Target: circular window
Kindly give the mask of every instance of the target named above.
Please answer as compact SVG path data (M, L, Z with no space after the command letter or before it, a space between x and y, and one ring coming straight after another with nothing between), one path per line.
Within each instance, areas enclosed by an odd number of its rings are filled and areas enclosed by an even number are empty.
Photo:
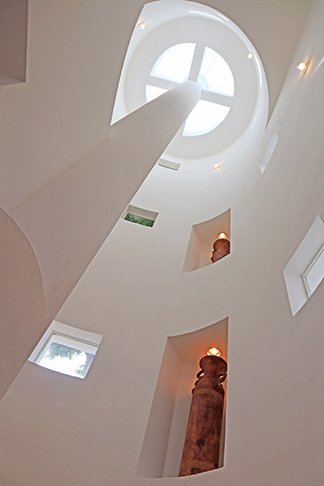
M142 14L147 20L147 28L142 30L138 26L134 31L122 72L114 112L113 121L118 120L187 80L198 83L201 89L201 97L197 104L166 148L167 155L184 159L205 159L226 149L243 135L248 133L247 128L255 129L257 122L263 123L267 116L267 85L262 65L253 46L244 34L232 21L210 8L204 13L204 6L194 7L194 2L178 1L168 16L162 2L152 2L147 5L147 12ZM253 51L252 58L247 55ZM177 9L183 2L183 8Z
M202 90L201 99L186 120L182 134L189 137L201 135L208 133L220 125L229 113L234 95L234 80L232 72L226 61L213 49L193 43L180 43L169 48L161 54L154 64L149 77L149 81L146 87L146 100L150 101L184 81L189 80L198 82Z

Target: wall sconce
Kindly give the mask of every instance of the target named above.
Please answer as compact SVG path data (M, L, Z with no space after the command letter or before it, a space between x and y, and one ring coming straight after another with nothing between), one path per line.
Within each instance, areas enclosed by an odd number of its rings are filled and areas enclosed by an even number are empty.
M213 354L205 356L201 359L199 364L201 368L197 375L197 379L192 394L192 399L179 475L180 476L187 476L215 469L219 467L219 462L223 416L224 400L224 389L222 384L225 380L227 375L227 363L219 356ZM208 351L215 350L221 352L216 348L209 348Z
M213 244L213 250L211 258L212 263L214 263L226 256L230 253L230 242L226 234L227 233L222 232L218 234L217 238Z
M308 61L304 62L300 62L297 66L297 69L305 74L307 72L309 65L310 62Z

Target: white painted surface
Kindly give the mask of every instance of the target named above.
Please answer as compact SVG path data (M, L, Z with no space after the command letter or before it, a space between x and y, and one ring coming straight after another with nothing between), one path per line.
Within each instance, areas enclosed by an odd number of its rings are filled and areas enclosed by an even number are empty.
M28 0L0 0L0 74L3 82L6 76L9 84L11 78L18 82L23 82L26 78L28 31Z
M29 241L11 217L0 208L0 266L1 270L0 287L0 318L1 328L0 351L0 398L3 396L28 357L46 327L44 320L45 307L42 276L34 253Z
M266 172L261 176L258 166L263 134L250 131L247 138L260 145L249 151L248 142L201 164L183 164L178 172L155 167L132 203L140 207L153 206L159 211L159 224L143 235L142 227L120 221L59 313L59 320L105 336L87 381L66 379L29 363L25 365L0 405L0 482L7 486L36 486L57 484L130 486L156 484L156 479L136 478L136 471L167 336L189 332L230 316L227 430L224 468L182 481L211 486L218 482L227 486L249 485L254 486L319 486L323 477L321 446L323 434L322 410L323 328L323 285L318 290L295 317L291 316L281 271L304 236L316 214L324 215L322 114L319 108L323 103L323 2L317 1L294 57L312 55L308 74L301 78L293 65L272 121L281 141ZM142 2L98 2L92 2L34 2L32 37L34 95L29 98L13 86L0 93L5 102L1 107L7 124L4 130L6 160L2 195L4 203L18 201L104 139L102 98L112 101L121 62L120 51L125 47ZM254 1L248 9L243 1L214 1L213 5L232 15L249 35L260 53L267 70L289 65L285 40L292 50L298 35L294 18L302 20L308 2ZM196 222L210 219L231 207L233 253L230 258L195 272L182 273L182 267L191 227ZM81 78L77 84L81 59L95 59L103 66L104 53L108 57L103 77ZM51 56L53 63L45 72L59 72L60 78L45 86L40 81L42 71L34 62ZM44 123L45 107L40 105L51 86L57 95L52 98L54 115L52 122ZM176 477L158 481L172 486L180 482ZM223 161L222 171L214 172L212 166L219 160ZM20 126L26 128L18 144L16 138ZM82 54L73 52L77 41L81 42ZM55 105L60 94L65 104ZM27 114L20 114L25 103L28 107ZM55 70L60 64L71 70ZM113 82L106 85L109 70ZM106 33L107 17L112 31ZM49 223L46 238L53 234ZM79 101L81 110L74 116ZM102 48L96 57L98 45Z
M318 268L317 277L315 272L315 279L317 284L313 284L315 288L314 287L310 295L307 291L303 277L306 270L319 252L324 244L324 224L320 216L317 215L294 253L283 270L284 277L292 314L294 316L308 300L310 296L321 282L324 273L323 266Z
M20 204L10 213L28 237L34 249L43 276L47 325L52 321L59 309L121 215L124 209L139 187L145 177L199 99L200 89L196 84L188 81L177 87L121 120L112 127L109 138L77 163Z

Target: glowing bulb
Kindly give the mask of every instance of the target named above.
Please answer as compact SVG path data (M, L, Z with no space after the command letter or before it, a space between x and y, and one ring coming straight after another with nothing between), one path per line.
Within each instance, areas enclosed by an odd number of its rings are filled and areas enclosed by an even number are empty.
M218 348L214 347L212 347L210 348L206 351L206 354L209 356L215 356L220 357L222 353L221 352Z
M227 241L228 237L227 234L223 232L222 232L218 234L217 239L226 239Z
M215 163L213 167L215 171L219 171L221 169L222 165L221 163Z
M142 30L145 30L146 26L146 21L143 20L138 23L138 27Z
M249 52L247 56L249 60L253 59L254 56L252 52Z
M306 72L309 64L309 62L301 62L297 65L297 69L300 71Z

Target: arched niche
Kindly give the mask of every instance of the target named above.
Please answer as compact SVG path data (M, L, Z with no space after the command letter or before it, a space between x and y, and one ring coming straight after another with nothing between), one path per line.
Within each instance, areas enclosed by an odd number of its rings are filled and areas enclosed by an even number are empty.
M145 433L137 469L137 477L177 477L179 470L191 401L191 391L196 380L196 375L199 370L199 359L205 355L208 348L215 345L222 351L222 356L227 362L228 348L228 317L216 322L216 323L189 333L168 337L166 343ZM223 420L221 463L223 463L225 430L225 420Z

